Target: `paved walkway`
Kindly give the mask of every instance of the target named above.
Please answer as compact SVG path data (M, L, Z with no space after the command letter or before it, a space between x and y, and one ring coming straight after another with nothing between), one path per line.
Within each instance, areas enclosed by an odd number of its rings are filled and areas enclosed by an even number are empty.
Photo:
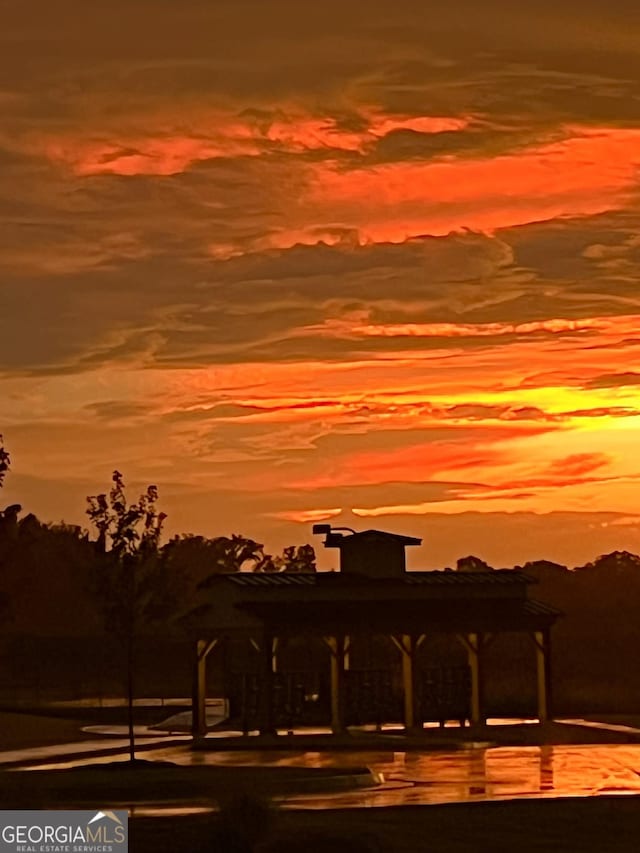
M98 758L125 754L128 749L127 727L101 726L86 727L83 731L93 733L103 737L74 742L12 750L0 752L0 768L25 767L43 764L64 763L94 757ZM159 734L146 727L136 727L136 752L141 752L183 746L191 742L191 734ZM624 734L640 736L640 728L627 725L575 719L560 719L556 723ZM233 735L241 738L241 732L216 731L208 734L207 739L227 738Z
M96 740L86 740L61 744L6 751L0 752L0 767L5 768L57 762L63 763L77 759L93 756L97 757L121 754L128 750L129 743L128 739L112 738ZM148 737L141 743L136 741L136 752L163 747L177 746L191 741L191 735L165 736Z
M595 721L589 721L581 719L559 719L554 722L567 725L579 726L591 729L621 733L627 733L635 735L640 735L640 728L628 725L621 724L607 723Z

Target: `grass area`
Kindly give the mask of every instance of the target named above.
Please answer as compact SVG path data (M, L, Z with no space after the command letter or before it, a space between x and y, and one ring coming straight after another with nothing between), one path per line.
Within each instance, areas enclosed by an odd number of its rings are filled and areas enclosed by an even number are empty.
M80 742L84 740L96 740L96 735L83 732L82 727L92 725L127 725L127 708L123 706L108 708L91 708L79 707L73 711L66 709L52 708L40 710L0 710L0 751L25 749L33 747ZM153 725L165 719L176 710L172 708L135 709L135 720L137 725Z
M0 712L0 750L16 750L34 747L68 743L85 740L91 737L81 731L82 726L89 723L85 720L54 717L18 712Z

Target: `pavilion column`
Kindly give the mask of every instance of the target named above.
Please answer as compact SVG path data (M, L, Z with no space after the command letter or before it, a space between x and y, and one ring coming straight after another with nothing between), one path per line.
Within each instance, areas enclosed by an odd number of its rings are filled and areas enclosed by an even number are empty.
M413 731L418 727L417 718L417 707L415 689L416 685L415 666L416 638L412 635L402 635L402 665L403 681L404 703L404 719L405 729L409 732Z
M345 637L336 635L323 638L330 652L330 679L331 701L331 727L334 734L343 733L345 729L344 714L344 698L343 694L344 680Z
M260 699L260 735L271 735L277 733L275 724L274 705L274 673L277 666L277 644L276 639L270 631L264 630L262 641L259 645L261 682Z
M343 667L346 672L351 668L351 638L349 635L345 635L344 642Z
M204 737L207 731L206 716L206 686L207 656L217 643L217 639L212 640L196 640L192 698L192 737Z
M476 633L469 633L464 638L471 677L471 699L470 720L472 725L483 725L485 721L484 709L483 658L483 635Z
M536 654L537 694L537 713L539 721L543 723L552 719L551 662L550 629L534 632L533 636Z
M404 725L407 732L414 732L419 726L418 721L417 706L415 688L416 684L415 671L415 654L418 644L414 635L406 634L391 638L401 653L404 708Z

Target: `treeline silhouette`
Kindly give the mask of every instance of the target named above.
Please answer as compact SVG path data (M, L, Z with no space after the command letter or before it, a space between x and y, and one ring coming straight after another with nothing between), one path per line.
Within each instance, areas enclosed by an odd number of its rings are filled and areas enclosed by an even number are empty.
M122 695L122 647L127 605L127 566L119 567L89 532L76 525L43 523L31 513L20 517L15 506L0 512L0 701L20 697L31 699L57 692L68 699L68 694ZM183 627L183 616L202 604L205 594L199 587L213 574L244 571L267 572L316 571L314 548L308 545L290 546L277 556L266 553L261 542L236 534L210 538L188 534L174 536L138 565L135 592L138 695L190 695L191 639Z
M56 688L68 697L69 690L121 694L124 681L131 707L134 653L144 689L160 695L189 694L190 638L184 627L185 617L206 601L205 587L212 574L242 572L315 572L315 551L311 545L292 545L275 555L267 553L259 541L237 534L210 538L188 534L175 536L162 546L160 542L165 514L158 509L158 489L151 484L135 502L128 499L122 474L114 470L110 492L86 497L90 531L76 525L44 523L15 503L0 511L0 701L14 699L22 693L46 693ZM11 459L0 434L0 488L11 468Z
M80 635L108 629L110 624L103 625L104 575L107 570L105 554L89 532L76 525L43 523L30 513L20 519L14 507L0 513L0 588L5 597L1 632L47 635L71 634ZM274 556L266 553L261 543L239 534L209 538L191 534L175 535L157 550L151 578L156 598L171 601L171 612L163 613L163 630L172 630L174 618L186 613L202 600L201 585L210 575L243 571L264 572L316 572L315 553L311 545L291 546Z
M637 657L640 647L640 557L627 551L616 551L599 556L586 564L570 567L543 558L512 567L522 571L535 582L529 595L554 606L563 613L552 633L552 652L554 703L557 712L569 714L640 712L640 679L638 675ZM527 641L513 637L499 639L490 651L492 674L502 685L501 694L510 707L518 702L531 708L531 678L518 671L514 647ZM458 560L458 569L484 570L492 568L475 556ZM522 696L513 695L514 685L522 685Z

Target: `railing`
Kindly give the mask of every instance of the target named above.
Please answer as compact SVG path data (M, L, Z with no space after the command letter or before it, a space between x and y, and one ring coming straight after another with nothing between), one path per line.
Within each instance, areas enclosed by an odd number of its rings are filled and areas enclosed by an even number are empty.
M274 673L271 677L273 719L277 727L291 729L295 724L316 723L325 716L323 704L326 705L328 715L328 700L321 684L319 674L313 671L292 671L294 672ZM252 672L230 673L227 683L227 696L229 700L230 719L238 724L245 733L257 729L260 724L261 704L263 681L259 673ZM327 698L327 702L323 703L323 698Z
M347 725L376 725L403 720L403 686L392 670L355 669L344 671L343 694L345 721ZM330 700L328 679L316 671L275 672L272 676L272 713L276 727L290 729L297 725L330 723ZM417 672L415 682L417 719L419 723L434 721L443 724L448 720L464 721L469 719L471 686L470 671L466 665L423 669ZM230 673L226 687L231 719L246 733L260 727L263 680L258 672L245 672Z
M386 722L401 720L402 714L402 694L394 688L392 672L388 670L349 670L344 673L346 690L345 705L345 716L347 725L356 725L375 724L379 726Z
M418 673L417 684L417 715L420 722L438 721L442 726L448 720L457 720L462 724L470 718L471 674L469 667L465 666L451 666L428 668Z

